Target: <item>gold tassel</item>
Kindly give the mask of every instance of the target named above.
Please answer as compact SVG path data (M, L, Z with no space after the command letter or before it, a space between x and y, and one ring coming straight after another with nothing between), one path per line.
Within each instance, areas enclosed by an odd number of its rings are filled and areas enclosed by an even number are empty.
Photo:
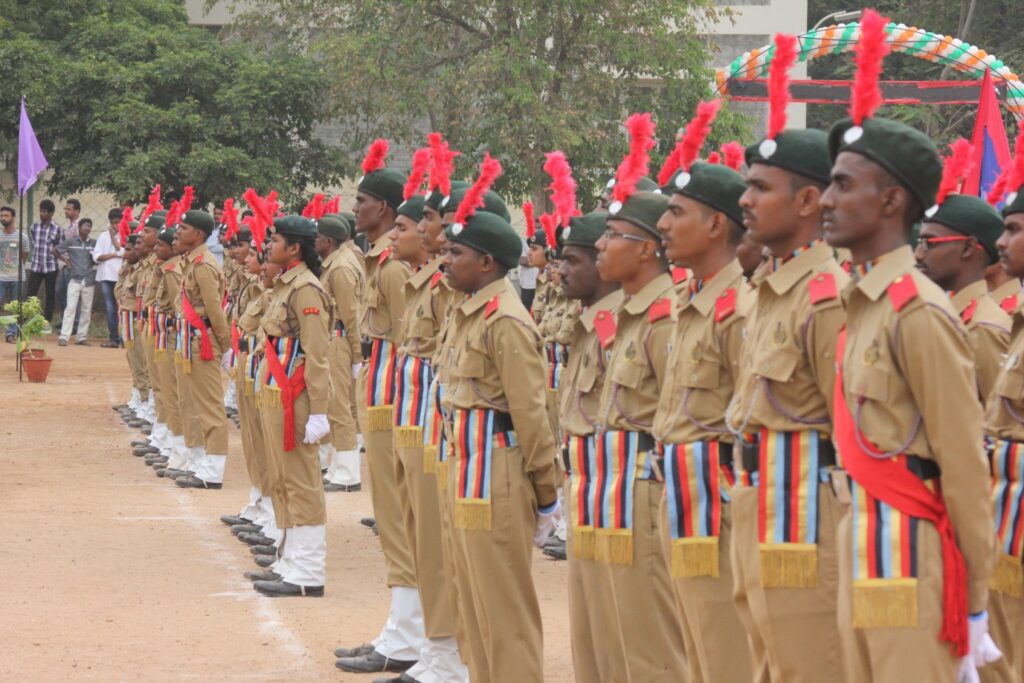
M600 562L611 564L632 565L633 561L634 542L632 529L598 529L596 533L595 546L595 559Z
M191 359L182 358L181 362L182 370L184 374L191 374Z
M671 546L671 570L673 578L719 577L719 537L696 537L673 540Z
M368 407L367 414L368 431L373 432L380 432L389 431L393 428L394 416L394 405L385 405L381 406Z
M394 446L396 449L403 448L420 448L423 444L423 431L422 427L416 426L398 426L394 428Z
M156 348L154 352L154 360L157 362L163 362L168 352L164 349Z
M593 560L595 556L595 536L593 526L577 527L574 526L571 530L571 537L570 544L572 548L572 554L575 559Z
M259 408L272 409L281 407L280 388L269 386L261 386L260 390L255 393L256 403Z
M254 396L254 387L255 383L253 379L245 378L244 383L244 395L249 396Z
M134 347L134 340L132 339L126 339L124 342L126 351L127 350L135 348Z
M990 583L990 589L1015 598L1024 598L1024 566L1021 559L1001 553L997 561Z
M491 530L491 500L471 499L457 499L455 509L455 526L460 529L467 530Z
M815 544L795 543L783 543L779 544L761 544L759 556L761 586L768 588L812 588L817 586L817 548Z
M425 445L423 451L423 469L425 474L433 474L437 473L438 467L438 446L432 445Z
M862 629L885 628L913 628L918 626L918 611L917 578L898 578L896 579L867 579L854 581L853 594L853 627Z

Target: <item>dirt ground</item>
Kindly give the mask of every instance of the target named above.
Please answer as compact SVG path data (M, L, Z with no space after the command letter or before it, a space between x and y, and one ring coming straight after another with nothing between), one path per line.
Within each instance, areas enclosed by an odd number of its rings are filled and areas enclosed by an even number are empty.
M99 348L97 340L89 347L47 345L48 353L55 358L46 384L18 384L12 345L0 343L0 489L4 551L0 613L0 681L371 681L376 675L345 674L334 667L333 648L366 642L380 631L389 605L383 559L374 535L357 521L372 514L369 492L328 494L328 555L326 595L323 599L273 599L258 596L241 573L256 568L248 551L219 520L219 515L240 510L249 491L237 429L232 428L226 483L222 491L186 491L157 476L130 452L129 441L140 437L109 406L126 401L130 388L124 351ZM544 623L546 681L572 681L565 562L552 562L536 551L534 571Z

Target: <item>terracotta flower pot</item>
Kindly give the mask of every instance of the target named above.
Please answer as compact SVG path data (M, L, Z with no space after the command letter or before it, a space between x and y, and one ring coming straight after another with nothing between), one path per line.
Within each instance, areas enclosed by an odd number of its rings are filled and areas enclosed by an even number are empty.
M22 359L22 363L29 382L41 383L46 381L50 368L53 359L46 357L24 356Z
M21 357L23 360L27 358L46 358L45 349L26 349L21 352Z

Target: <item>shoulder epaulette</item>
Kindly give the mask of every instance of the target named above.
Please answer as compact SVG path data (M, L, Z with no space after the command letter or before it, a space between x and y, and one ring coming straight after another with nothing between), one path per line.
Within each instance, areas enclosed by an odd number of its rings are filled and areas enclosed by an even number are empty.
M378 258L378 264L383 265L385 261L387 261L390 256L392 251L392 247L388 245L388 247L384 249Z
M612 311L608 310L600 310L595 314L594 321L594 328L602 349L607 349L614 341L617 329L617 324L616 319Z
M1017 294L1015 293L1003 298L1000 303L1000 308L1005 312L1012 315L1017 307Z
M174 269L177 264L175 263L165 263L163 267L164 272L165 271L170 271L174 270Z
M887 292L893 309L898 312L908 303L918 297L918 290L911 276L908 274L899 276L887 287Z
M652 303L649 309L649 322L653 324L671 315L672 307L672 303L670 299L666 298L660 298Z
M823 301L828 301L837 299L839 295L838 289L834 275L830 273L820 273L809 281L808 288L811 304L815 305Z
M971 301L967 307L964 310L961 315L962 322L966 325L970 323L972 319L978 304L978 300L976 299Z
M437 271L431 276L430 285L432 289L437 287L441 281L445 274L441 271Z
M728 288L716 299L715 306L715 322L721 322L727 319L736 311L737 297L737 290L733 288Z
M688 269L681 267L675 267L671 269L671 275L673 283L677 285L689 278L689 273Z
M485 307L484 311L484 315L485 319L490 318L493 314L497 312L500 304L500 295L496 295L488 301Z

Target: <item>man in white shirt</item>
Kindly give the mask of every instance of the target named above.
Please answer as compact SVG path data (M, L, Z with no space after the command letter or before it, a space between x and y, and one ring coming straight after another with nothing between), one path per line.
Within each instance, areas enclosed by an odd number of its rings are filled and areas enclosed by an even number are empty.
M536 291L536 283L539 272L537 268L529 266L529 261L527 256L529 248L524 241L523 248L523 252L519 262L519 275L520 295L523 303L527 310L531 310L533 301Z
M109 229L98 236L92 253L93 259L97 264L95 279L103 294L109 337L108 341L101 344L105 348L118 348L121 343L118 330L118 313L114 290L123 260L123 254L118 235L118 224L123 214L119 207L108 211Z

